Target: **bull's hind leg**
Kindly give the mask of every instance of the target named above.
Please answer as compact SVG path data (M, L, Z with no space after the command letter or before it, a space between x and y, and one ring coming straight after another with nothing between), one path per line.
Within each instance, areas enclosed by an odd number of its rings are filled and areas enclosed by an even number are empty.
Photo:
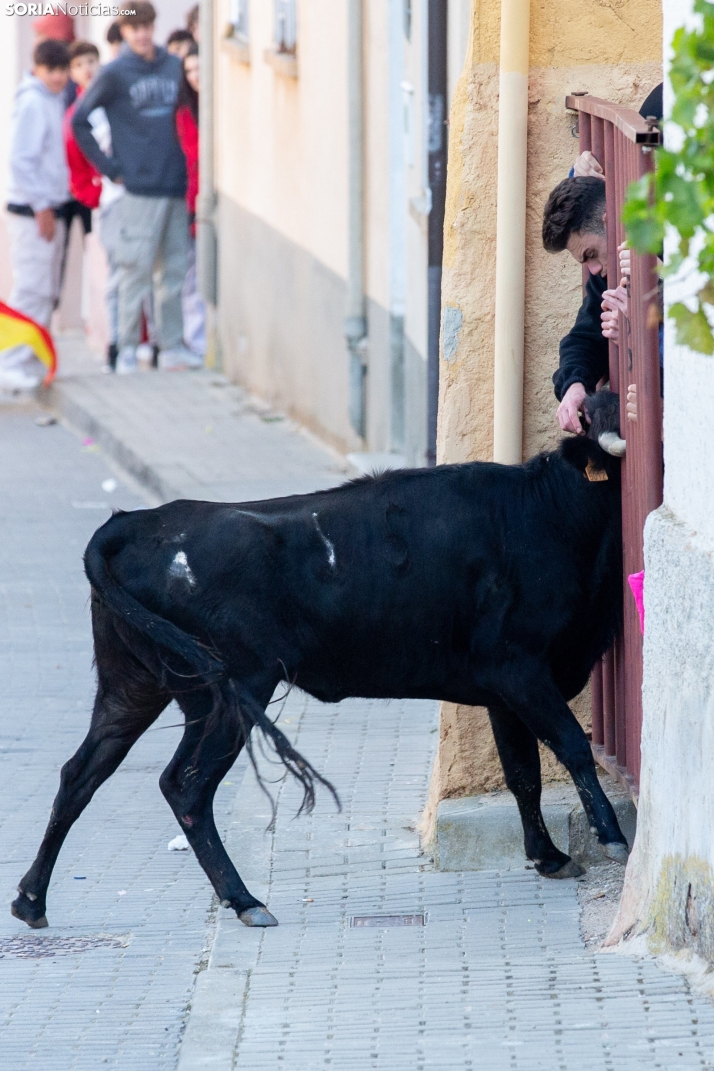
M543 819L541 808L541 770L537 739L520 718L504 707L489 707L489 714L500 759L503 767L506 783L516 800L522 821L526 856L533 861L538 872L542 875L554 878L576 877L583 873L583 869L568 856L557 849L552 840Z
M245 741L245 733L235 705L224 702L219 689L206 688L176 697L186 717L186 728L179 747L160 779L160 787L223 906L233 908L242 922L249 926L275 926L278 922L262 903L252 896L239 876L217 832L213 812L213 799L218 785L233 765Z
M118 767L134 743L159 716L171 698L143 665L129 652L108 621L103 621L103 638L112 633L111 650L99 642L95 612L95 645L98 675L98 687L89 732L77 751L62 768L59 791L54 801L48 826L36 859L18 886L19 895L11 907L12 914L34 928L46 927L46 894L54 865L67 834L98 788Z
M538 738L550 748L572 777L592 831L596 833L605 855L617 862L626 863L628 856L627 841L620 829L614 810L599 781L591 749L585 733L557 688L543 672L525 675L514 669L511 683L514 688L506 698L509 705Z

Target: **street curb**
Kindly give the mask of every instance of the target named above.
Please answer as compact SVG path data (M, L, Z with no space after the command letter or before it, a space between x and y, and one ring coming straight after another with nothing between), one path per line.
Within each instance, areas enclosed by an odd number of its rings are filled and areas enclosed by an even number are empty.
M75 432L92 438L115 463L162 503L182 498L181 491L169 484L141 459L137 453L105 427L103 423L73 398L72 386L70 382L55 381L40 397L40 404L54 412Z
M522 867L526 862L523 844L523 827L515 800L509 791L440 802L437 812L435 839L435 864L439 870L450 871L506 869ZM556 846L585 866L595 865L607 861L597 840L590 831L584 811L574 790L567 786L544 786L542 795L541 808L547 828ZM636 809L630 797L614 785L607 784L607 792L622 830L631 849L636 829Z
M252 970L257 964L266 930L246 928L232 910L218 906L214 937L207 968L198 973L185 1031L179 1051L176 1071L233 1071L233 1056L239 1033ZM259 787L252 767L248 764L236 795L225 843L226 851L238 865L242 878L255 896L268 904L273 834L266 829L270 816L265 797Z

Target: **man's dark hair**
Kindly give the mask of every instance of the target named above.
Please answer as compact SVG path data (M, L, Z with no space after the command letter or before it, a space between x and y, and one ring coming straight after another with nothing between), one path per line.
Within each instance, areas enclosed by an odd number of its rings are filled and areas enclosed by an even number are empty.
M85 55L91 55L99 59L100 54L96 45L90 42L80 40L72 43L69 47L69 60L70 64L76 59Z
M50 39L40 42L35 48L33 54L33 61L35 66L40 66L48 68L49 70L62 69L68 69L69 65L69 52L67 46L64 42Z
M591 177L573 177L562 180L550 194L544 209L542 232L543 244L547 251L555 253L565 250L572 233L587 233L602 234L606 231L603 219L606 203L605 183L602 179Z
M152 3L147 0L132 0L132 7L130 10L134 13L121 15L118 20L118 24L121 28L126 25L139 26L152 25L156 20L156 11Z
M106 40L110 45L121 44L123 40L120 28L118 21L111 23L106 34Z
M195 42L192 33L186 29L180 28L172 31L167 38L167 46L175 43L184 42L189 42L192 46Z
M195 4L189 11L186 16L186 22L187 28L192 34L198 24L199 18L199 5Z

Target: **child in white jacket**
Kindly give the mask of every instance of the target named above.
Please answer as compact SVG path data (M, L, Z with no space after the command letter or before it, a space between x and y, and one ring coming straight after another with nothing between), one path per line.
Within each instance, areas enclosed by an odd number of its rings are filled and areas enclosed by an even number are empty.
M62 206L69 200L69 180L62 129L64 110L63 92L69 79L69 58L66 44L46 39L35 48L33 71L23 79L15 95L7 215L14 286L9 301L10 306L46 327L58 300L66 225L61 217ZM26 345L0 349L0 390L31 390L38 386L45 370Z

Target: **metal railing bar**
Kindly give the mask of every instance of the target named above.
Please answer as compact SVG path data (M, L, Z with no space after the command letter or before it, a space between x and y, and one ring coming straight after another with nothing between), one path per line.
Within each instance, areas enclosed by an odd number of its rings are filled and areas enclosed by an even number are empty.
M566 96L565 105L568 110L591 115L614 125L631 142L643 145L656 146L661 144L662 136L659 129L650 125L637 111L587 94Z

